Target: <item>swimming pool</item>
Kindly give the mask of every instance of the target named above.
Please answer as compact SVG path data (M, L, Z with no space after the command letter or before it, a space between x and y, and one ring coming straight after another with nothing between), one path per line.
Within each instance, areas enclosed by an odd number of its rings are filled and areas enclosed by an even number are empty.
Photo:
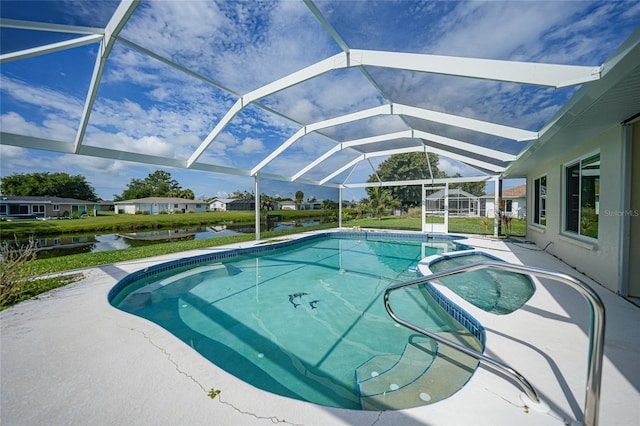
M531 297L535 291L535 287L531 279L528 275L493 269L484 269L439 279L441 283L472 304L488 312L499 315L509 314L522 307ZM422 272L426 275L452 269L461 266L484 261L504 261L484 252L474 250L435 255L421 262L420 267L427 267Z
M385 311L382 296L388 284L416 278L414 267L422 257L439 252L455 250L457 246L452 241L431 239L421 235L410 240L398 235L372 235L368 233L328 233L281 244L271 244L182 260L156 266L125 277L109 294L110 303L122 310L149 319L171 332L215 364L244 381L270 392L323 405L355 409L398 409L435 402L451 395L467 382L477 365L476 361L459 354L449 354L447 349L394 323ZM471 330L455 320L421 288L414 287L398 294L395 302L403 306L403 315L424 328L442 333L480 351L483 330L476 322Z

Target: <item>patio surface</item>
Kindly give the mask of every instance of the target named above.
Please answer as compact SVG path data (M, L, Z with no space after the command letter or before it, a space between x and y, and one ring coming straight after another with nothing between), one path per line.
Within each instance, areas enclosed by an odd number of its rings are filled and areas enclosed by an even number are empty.
M547 413L525 408L516 385L484 368L479 368L464 388L446 400L431 405L399 411L357 411L325 407L287 398L261 391L223 371L165 330L150 322L112 307L107 300L108 291L127 274L160 262L223 249L217 248L118 263L83 270L84 279L1 312L0 423L4 425L59 425L63 424L130 425L239 425L262 424L331 425L341 424L360 425L556 425L581 423L585 396L589 310L586 302L575 290L556 282L536 279L537 291L525 306L511 315L495 316L474 307L450 292L448 296L480 321L488 332L486 354L516 369L532 383L549 409ZM593 287L603 300L607 310L604 364L600 411L600 425L640 425L640 308L609 291L537 247L471 236L464 243L510 262L554 270L578 277ZM214 400L207 395L210 389L222 390Z

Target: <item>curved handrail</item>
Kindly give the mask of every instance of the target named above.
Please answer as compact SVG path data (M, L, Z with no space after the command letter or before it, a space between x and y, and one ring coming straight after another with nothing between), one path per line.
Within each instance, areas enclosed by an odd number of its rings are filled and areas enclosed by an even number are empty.
M441 278L477 270L492 268L518 273L523 273L562 282L577 290L589 303L591 314L590 318L588 366L584 416L584 425L597 425L599 420L599 409L604 343L605 309L601 299L595 291L585 283L570 275L538 268L501 262L489 261L484 261L450 269L446 271L425 276L409 281L388 286L384 294L385 307L390 316L397 322L415 331L462 352L476 359L482 363L504 374L518 384L532 402L541 403L537 393L533 387L522 375L512 368L471 349L465 347L412 324L398 317L391 308L389 298L391 292L397 289L420 284Z

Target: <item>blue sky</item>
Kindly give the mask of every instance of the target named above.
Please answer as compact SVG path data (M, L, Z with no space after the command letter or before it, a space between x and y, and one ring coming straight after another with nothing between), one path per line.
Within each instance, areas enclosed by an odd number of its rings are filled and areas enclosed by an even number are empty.
M119 35L216 83L205 83L117 42L107 62L83 144L187 160L239 96L342 51L302 1L143 1ZM315 1L316 6L350 48L385 50L453 56L594 66L601 65L640 24L640 1L517 1L513 2ZM328 73L267 97L241 111L198 160L210 164L250 170L303 125L384 104L386 100L359 69L351 68ZM99 44L90 45L2 64L0 70L1 131L74 143ZM370 67L366 71L391 101L537 131L541 129L577 88L553 89ZM59 171L86 176L101 198L109 199L123 191L132 178L143 178L160 167L115 160L69 155L0 145L0 174ZM303 137L266 167L264 172L291 175L339 142L408 128L398 116L380 116ZM118 3L107 1L1 1L1 18L103 28ZM236 190L253 190L253 178L166 168L183 187L192 189L198 197L224 196ZM419 119L406 119L414 128L518 154L524 145L457 129L447 128ZM69 34L1 28L0 37L2 54L78 36ZM293 183L263 180L260 191L291 198L297 189L318 199L337 198L337 190ZM304 176L318 181L359 154L345 150ZM384 157L360 164L334 180L364 181ZM440 167L450 174L472 175L476 171L456 161L441 156ZM345 199L362 198L363 190L347 190Z

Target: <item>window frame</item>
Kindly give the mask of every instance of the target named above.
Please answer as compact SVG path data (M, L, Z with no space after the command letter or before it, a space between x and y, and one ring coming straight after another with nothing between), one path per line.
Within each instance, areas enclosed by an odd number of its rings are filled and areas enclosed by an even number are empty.
M548 178L548 174L544 174L537 177L533 179L533 200L532 223L537 226L546 227L547 215L546 216L547 208L547 200ZM544 196L541 190L543 186L542 183L542 179L546 180L544 185L545 191ZM544 200L544 208L542 208L541 200ZM544 215L541 213L544 212ZM544 223L541 221L544 220Z
M601 164L601 154L600 150L596 150L583 155L563 164L562 171L563 184L562 189L562 205L563 209L562 218L562 233L567 236L592 241L597 241L599 237L599 233L596 229L596 237L583 233L582 226L583 216L582 212L583 208L583 173L585 160L589 160L598 155L598 163ZM577 224L570 223L569 210L571 207L568 202L569 190L569 185L576 184L576 182L570 182L568 178L568 172L577 167L577 178ZM597 219L596 225L599 224L600 215L599 214L599 196L600 194L599 189L593 193L596 200L596 205L594 208ZM600 164L598 176L598 189L599 187L599 181L601 174L601 166ZM570 224L577 226L577 230L569 229Z

